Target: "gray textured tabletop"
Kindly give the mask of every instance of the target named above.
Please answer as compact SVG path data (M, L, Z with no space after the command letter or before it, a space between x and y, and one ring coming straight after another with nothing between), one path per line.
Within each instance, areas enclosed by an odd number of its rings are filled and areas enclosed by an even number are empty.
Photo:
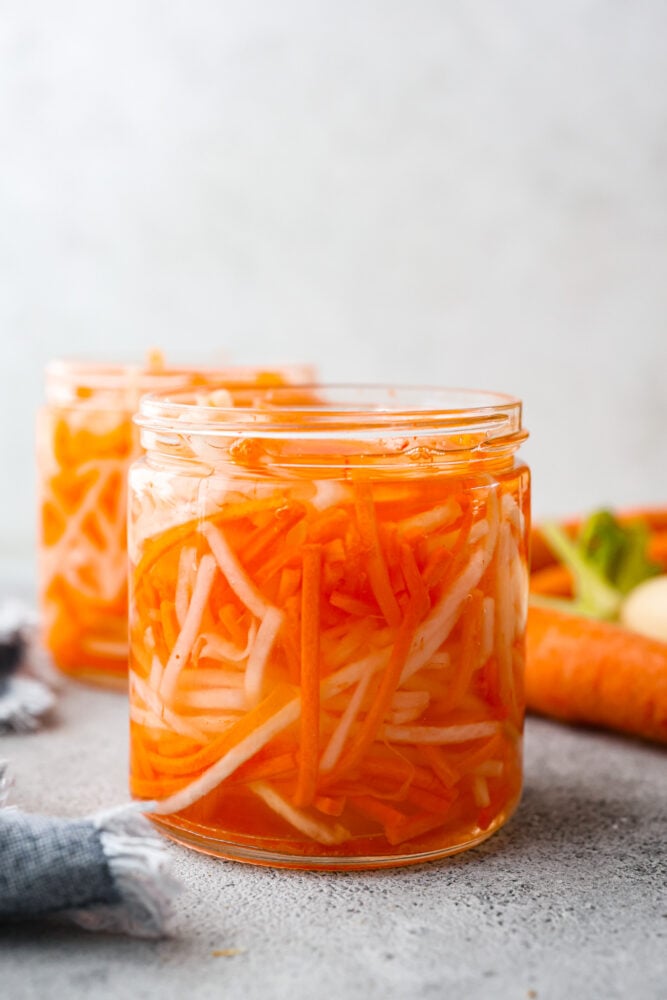
M54 998L217 998L251 1000L323 998L402 998L443 997L551 1000L555 998L665 998L667 976L667 758L663 750L609 735L573 730L533 718L527 725L525 794L519 811L506 828L477 849L443 862L392 871L341 874L303 873L254 868L201 856L171 845L174 871L183 882L174 939L150 943L43 926L4 926L0 931L0 997L15 1000ZM63 693L56 725L37 735L1 738L0 752L11 759L16 783L14 802L28 809L74 816L122 801L126 794L126 708L123 696L72 685ZM239 953L225 957L213 952L237 948Z

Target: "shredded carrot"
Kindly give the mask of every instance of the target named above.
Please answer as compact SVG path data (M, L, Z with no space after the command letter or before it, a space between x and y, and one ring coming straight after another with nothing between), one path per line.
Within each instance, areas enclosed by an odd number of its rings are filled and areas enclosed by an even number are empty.
M301 628L301 684L302 702L301 725L301 744L299 760L299 773L295 801L298 806L311 805L316 793L319 756L319 643L321 552L318 547L309 546L304 550L303 570Z

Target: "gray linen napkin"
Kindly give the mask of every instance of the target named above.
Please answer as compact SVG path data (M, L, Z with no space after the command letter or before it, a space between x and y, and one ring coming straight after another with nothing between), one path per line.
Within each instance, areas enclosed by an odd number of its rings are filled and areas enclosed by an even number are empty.
M57 685L57 680L39 641L38 619L34 611L17 601L12 600L0 604L0 732L28 732L38 728L54 707L55 701L53 690Z
M0 762L0 920L27 919L54 915L92 931L107 931L157 939L168 934L172 899L179 886L166 871L166 845L134 804L81 820L68 820L28 814L11 807L2 808L2 800L7 794L5 766Z

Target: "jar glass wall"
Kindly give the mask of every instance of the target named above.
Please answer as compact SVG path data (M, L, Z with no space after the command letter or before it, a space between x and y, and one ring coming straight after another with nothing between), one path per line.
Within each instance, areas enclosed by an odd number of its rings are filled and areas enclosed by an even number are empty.
M287 366L283 368L167 368L158 357L153 366L119 366L60 361L49 364L46 374L46 405L38 415L38 452L40 511L39 580L45 645L59 668L75 677L112 685L127 685L127 557L126 546L127 470L140 451L137 432L132 423L142 393L201 385L213 381L227 385L255 384L272 385L308 380L313 374L308 366Z
M520 795L530 473L515 455L523 439L520 402L509 397L468 391L318 386L298 400L281 389L238 394L222 406L188 393L144 399L139 418L146 455L132 467L130 481L131 790L136 798L157 801L156 821L178 841L223 857L292 867L349 868L403 864L453 853L484 840L510 816Z

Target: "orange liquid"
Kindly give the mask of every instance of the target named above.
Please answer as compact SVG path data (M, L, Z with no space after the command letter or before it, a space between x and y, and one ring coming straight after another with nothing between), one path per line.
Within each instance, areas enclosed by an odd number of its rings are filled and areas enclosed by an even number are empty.
M236 859L300 867L377 867L453 853L484 839L509 817L520 796L524 634L527 569L528 473L522 468L498 475L433 475L396 479L368 478L360 478L278 481L267 476L259 488L238 479L218 504L195 518L139 540L131 575L131 789L135 798L159 800L159 822L175 837L196 848Z

